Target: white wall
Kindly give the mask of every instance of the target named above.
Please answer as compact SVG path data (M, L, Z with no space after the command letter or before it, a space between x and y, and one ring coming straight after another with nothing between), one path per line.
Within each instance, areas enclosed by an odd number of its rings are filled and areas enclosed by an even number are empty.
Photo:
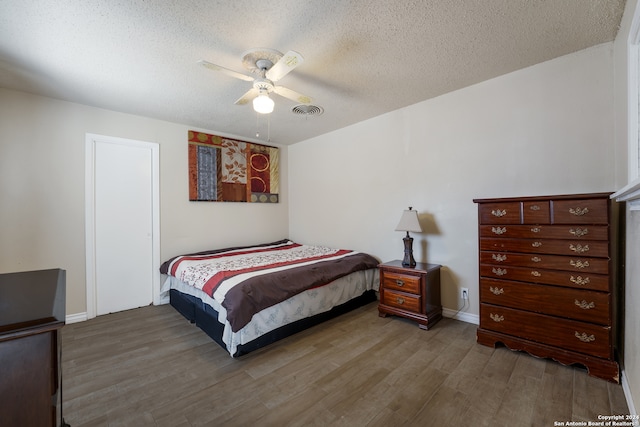
M270 204L188 202L187 126L99 109L8 90L0 89L0 273L60 267L67 270L67 315L86 312L84 210L85 134L92 133L153 142L160 144L161 261L177 254L258 241L269 241L288 237L287 148L281 148L281 203Z
M640 403L640 312L637 308L640 304L640 265L638 261L640 257L640 211L626 211L626 256L625 287L623 300L624 306L624 352L623 359L624 369L623 384L629 405L631 410L637 411ZM629 156L638 152L629 146L629 139L636 137L627 133L629 112L628 107L629 98L628 94L630 90L627 79L628 73L628 42L631 29L632 19L638 8L639 0L628 0L625 6L625 10L618 35L614 44L615 96L615 120L616 126L615 139L616 151L618 155L616 159L617 177L616 181L617 189L627 185L627 178L636 176L627 172Z
M394 231L403 209L412 206L419 211L425 232L414 236L414 253L417 261L442 264L445 268L442 278L443 305L452 311L460 307L459 287L470 288L471 307L463 311L478 315L477 209L472 199L476 198L614 191L613 114L613 86L612 43L607 43L519 71L430 100L294 145L289 148L290 202L290 238L299 241L349 247L369 252L383 261L403 258L402 233Z

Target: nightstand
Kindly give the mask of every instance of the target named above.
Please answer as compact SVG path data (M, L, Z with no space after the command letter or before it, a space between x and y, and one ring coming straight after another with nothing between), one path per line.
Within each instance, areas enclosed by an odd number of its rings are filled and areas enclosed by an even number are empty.
M440 294L440 265L423 263L418 262L415 267L405 267L400 260L379 264L380 278L380 300L378 310L380 316L395 315L416 321L421 329L429 329L442 318L442 310Z

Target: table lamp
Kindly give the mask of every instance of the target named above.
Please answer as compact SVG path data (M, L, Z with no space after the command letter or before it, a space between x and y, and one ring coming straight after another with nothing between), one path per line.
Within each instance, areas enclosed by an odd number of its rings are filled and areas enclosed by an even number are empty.
M416 266L416 262L414 258L412 249L413 239L409 234L409 232L423 232L419 222L417 212L410 207L408 210L404 210L399 223L395 230L396 231L406 231L406 237L403 238L404 246L404 257L402 263L403 266L414 267Z

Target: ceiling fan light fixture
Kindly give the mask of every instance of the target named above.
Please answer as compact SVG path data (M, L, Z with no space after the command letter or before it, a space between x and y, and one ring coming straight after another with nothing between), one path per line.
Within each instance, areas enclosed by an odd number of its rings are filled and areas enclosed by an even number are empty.
M262 114L269 114L273 112L274 106L274 101L269 97L267 93L261 92L253 101L253 107L256 112Z

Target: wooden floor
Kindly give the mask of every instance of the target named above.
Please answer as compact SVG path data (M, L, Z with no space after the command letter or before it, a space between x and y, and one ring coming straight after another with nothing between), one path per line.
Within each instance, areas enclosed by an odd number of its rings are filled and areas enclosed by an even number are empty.
M386 426L554 426L554 421L596 421L598 415L628 414L621 386L587 376L586 371L499 348L495 350L475 343L475 325L445 318L430 331L421 330L413 323L396 317L378 318L376 302L366 306L238 359L233 359L198 328L190 324L170 306L152 306L99 317L85 322L66 325L63 329L63 384L64 418L72 427L91 426Z

